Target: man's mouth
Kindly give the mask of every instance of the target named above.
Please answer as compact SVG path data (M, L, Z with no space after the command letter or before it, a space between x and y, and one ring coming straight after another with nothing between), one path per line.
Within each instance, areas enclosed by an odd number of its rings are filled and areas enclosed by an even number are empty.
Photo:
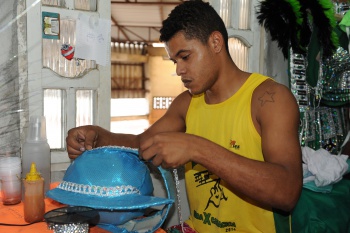
M181 80L186 88L187 87L188 87L191 82L190 80L183 79Z

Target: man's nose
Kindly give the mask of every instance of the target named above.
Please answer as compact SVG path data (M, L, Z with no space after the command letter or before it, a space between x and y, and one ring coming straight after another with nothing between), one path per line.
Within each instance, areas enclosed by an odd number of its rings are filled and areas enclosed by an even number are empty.
M179 77L180 76L185 73L185 66L184 65L180 63L176 63L176 73Z

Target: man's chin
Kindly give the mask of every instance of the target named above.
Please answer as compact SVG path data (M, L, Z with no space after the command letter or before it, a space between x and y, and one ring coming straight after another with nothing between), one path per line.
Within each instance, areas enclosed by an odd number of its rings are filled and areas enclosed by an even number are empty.
M191 95L198 95L204 93L202 91L198 91L197 89L197 91L192 89L188 89L188 91L189 91Z

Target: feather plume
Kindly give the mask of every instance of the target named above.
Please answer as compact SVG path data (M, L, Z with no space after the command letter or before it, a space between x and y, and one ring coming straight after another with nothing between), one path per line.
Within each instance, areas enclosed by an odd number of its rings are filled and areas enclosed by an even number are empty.
M302 8L304 20L307 20L308 14L309 11L312 18L313 25L318 28L318 33L317 35L322 49L322 53L323 57L328 57L332 55L338 46L338 38L334 30L336 23L332 2L329 0L302 0L300 1ZM304 39L308 37L305 34Z
M300 10L300 3L296 0L264 0L266 1L261 1L256 12L258 21L261 26L264 26L265 30L270 33L272 40L277 42L278 46L282 51L285 58L288 58L288 52L291 47L294 51L300 53L305 53L305 48L301 47L299 42L300 34L301 27L303 19Z

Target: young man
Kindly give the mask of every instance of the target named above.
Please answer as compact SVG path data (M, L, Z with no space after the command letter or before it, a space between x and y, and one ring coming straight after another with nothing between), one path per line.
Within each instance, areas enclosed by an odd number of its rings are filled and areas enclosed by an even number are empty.
M224 24L214 9L207 3L200 1L186 1L174 9L163 23L160 39L164 42L170 59L175 63L177 74L188 90L179 95L173 102L165 115L140 135L115 134L96 126L85 126L69 130L67 138L67 150L70 158L74 159L84 151L98 146L115 145L139 148L141 157L165 168L174 168L185 165L186 171L185 177L190 210L190 219L186 221L192 229L202 233L227 232L290 232L290 212L297 202L301 191L302 183L301 149L298 139L299 111L294 97L288 88L260 74L243 72L233 62L228 51L228 35Z

